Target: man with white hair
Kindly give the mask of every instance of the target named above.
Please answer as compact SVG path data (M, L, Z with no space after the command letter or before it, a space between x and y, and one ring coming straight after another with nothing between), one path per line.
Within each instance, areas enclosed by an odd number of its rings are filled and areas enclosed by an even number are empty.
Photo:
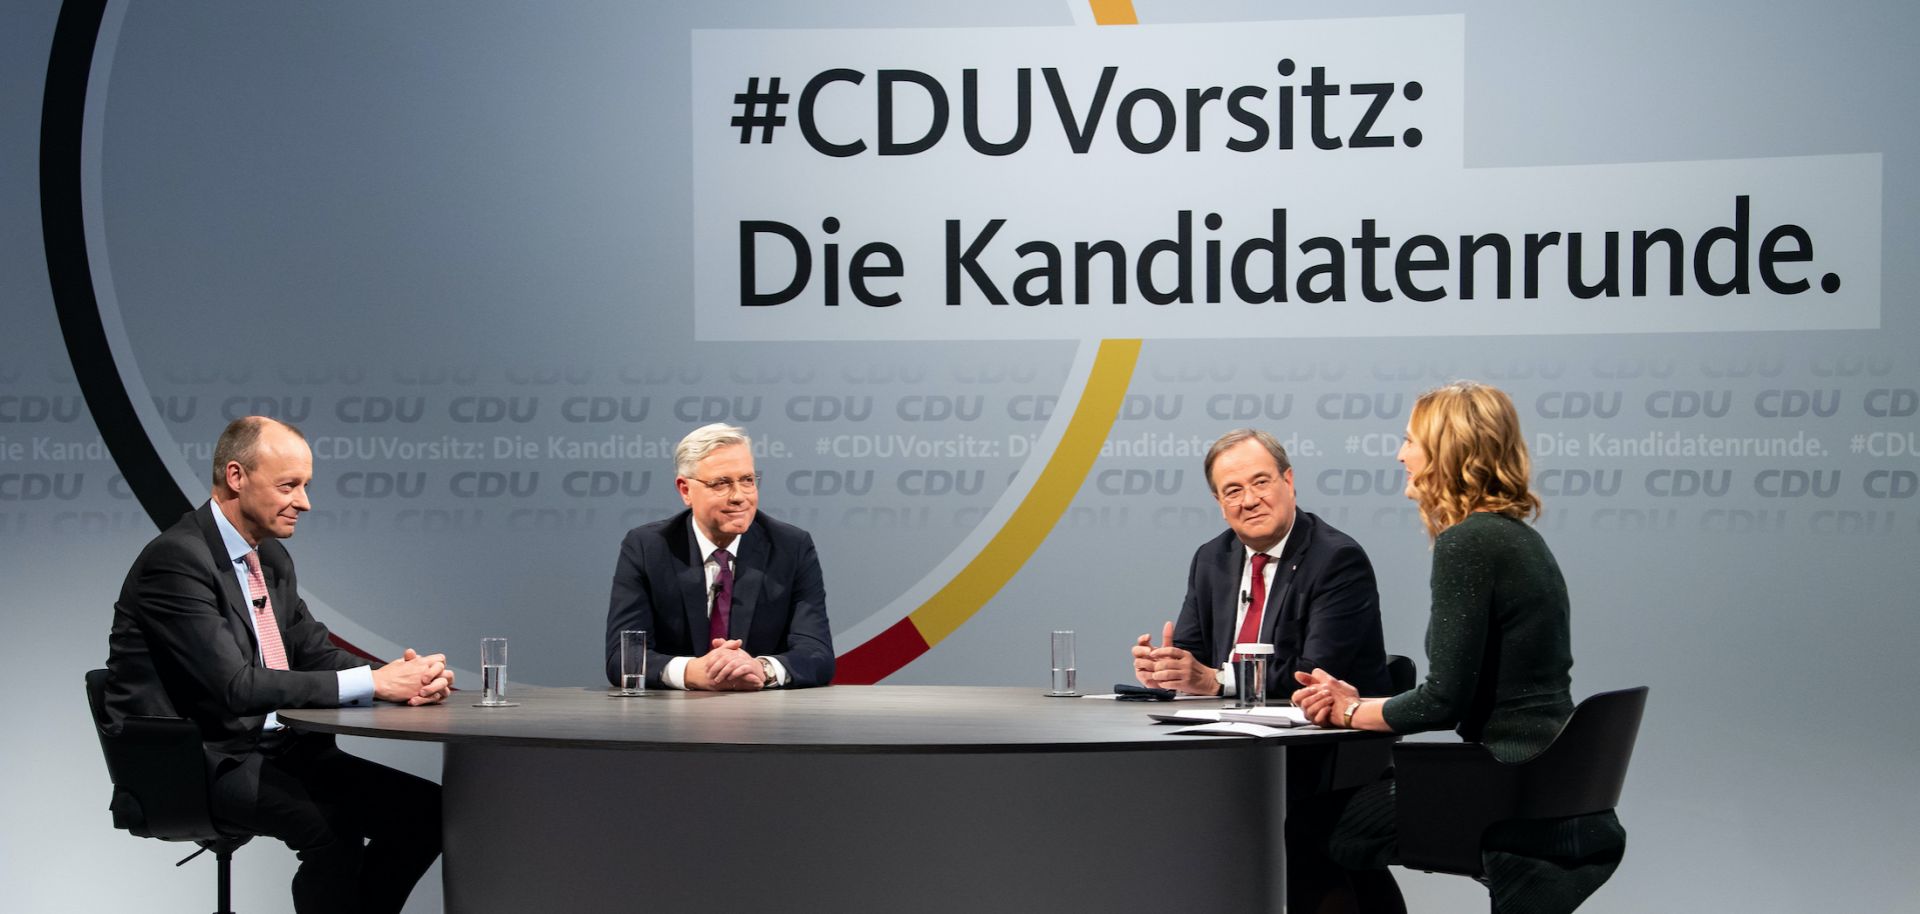
M758 512L758 483L750 440L743 429L715 422L690 432L675 448L676 487L688 510L629 531L622 543L612 584L606 635L606 670L609 683L620 684L620 632L632 630L648 631L647 686L659 688L738 691L824 685L833 678L834 660L820 563L810 534Z

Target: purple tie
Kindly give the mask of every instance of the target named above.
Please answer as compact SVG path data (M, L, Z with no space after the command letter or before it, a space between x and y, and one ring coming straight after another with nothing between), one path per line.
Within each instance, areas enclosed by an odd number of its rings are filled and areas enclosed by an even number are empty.
M714 587L713 605L710 613L709 638L724 640L729 637L730 612L734 578L728 550L718 549L711 554L718 567Z

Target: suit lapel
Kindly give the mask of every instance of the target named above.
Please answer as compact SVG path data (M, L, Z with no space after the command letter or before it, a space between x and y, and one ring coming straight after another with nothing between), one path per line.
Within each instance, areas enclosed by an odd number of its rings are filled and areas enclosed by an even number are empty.
M291 560L284 548L276 542L273 546L273 558L269 561L265 542L261 551L263 581L268 592L274 612L274 621L291 669L301 669L300 658L295 656L294 643L290 636L290 625L293 612L299 598L296 590L288 586L288 582L282 575L282 564L291 565Z
M691 513L684 514L686 521L679 539L686 551L677 574L678 583L683 597L683 610L689 639L694 649L694 656L704 655L708 649L708 592L703 558L692 528Z
M223 609L237 624L241 640L258 663L260 652L249 615L250 602L240 588L237 574L225 543L211 513L214 509L210 501L196 511L196 520L202 536L209 548L215 576L224 599Z
M1232 650L1234 639L1238 636L1235 624L1240 605L1239 596L1239 584L1246 548L1232 532L1228 530L1215 561L1217 582L1212 592L1213 631L1218 633L1213 644L1215 656L1208 658L1208 663L1216 667L1225 663Z
M736 546L740 551L735 563L735 582L730 611L730 632L744 642L751 635L754 610L765 578L765 572L771 552L771 537L765 528L756 522L745 537L736 541Z
M1282 553L1273 566L1262 624L1262 634L1266 643L1278 645L1284 640L1280 637L1283 630L1280 626L1292 624L1291 613L1291 581L1303 555L1309 547L1313 534L1313 526L1307 514L1296 509L1295 521Z

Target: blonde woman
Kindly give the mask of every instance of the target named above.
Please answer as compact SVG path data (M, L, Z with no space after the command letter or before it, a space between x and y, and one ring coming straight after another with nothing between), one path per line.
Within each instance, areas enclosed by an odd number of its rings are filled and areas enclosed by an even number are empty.
M1431 612L1427 634L1428 676L1414 689L1388 699L1362 698L1353 687L1318 670L1296 675L1302 686L1292 698L1312 720L1321 725L1403 733L1453 728L1467 741L1483 743L1501 761L1522 761L1545 749L1572 713L1569 601L1562 572L1542 536L1527 522L1540 514L1542 501L1530 489L1530 460L1511 399L1497 388L1464 380L1427 392L1414 405L1398 459L1407 469L1406 495L1415 501L1433 544ZM1511 823L1488 832L1484 846L1487 880L1497 913L1572 911L1612 874L1624 845L1624 831L1612 812L1559 821ZM1383 868L1397 859L1392 780L1387 780L1339 798L1328 853L1345 868L1360 870Z

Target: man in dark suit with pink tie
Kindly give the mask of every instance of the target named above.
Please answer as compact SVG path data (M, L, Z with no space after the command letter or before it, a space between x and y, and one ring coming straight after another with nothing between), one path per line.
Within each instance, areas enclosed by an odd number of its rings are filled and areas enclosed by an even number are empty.
M186 717L200 725L210 778L210 802L216 826L233 835L265 835L282 839L301 859L291 887L297 912L397 912L440 851L440 793L434 783L343 753L329 735L294 732L277 721L276 710L366 705L376 700L415 705L444 701L454 680L441 655L421 656L410 650L386 664L372 664L332 643L326 626L311 615L300 595L292 558L281 544L310 506L306 492L312 477L312 454L298 429L265 417L248 417L232 421L215 446L212 498L151 541L133 564L115 604L105 708L113 726L131 716Z

